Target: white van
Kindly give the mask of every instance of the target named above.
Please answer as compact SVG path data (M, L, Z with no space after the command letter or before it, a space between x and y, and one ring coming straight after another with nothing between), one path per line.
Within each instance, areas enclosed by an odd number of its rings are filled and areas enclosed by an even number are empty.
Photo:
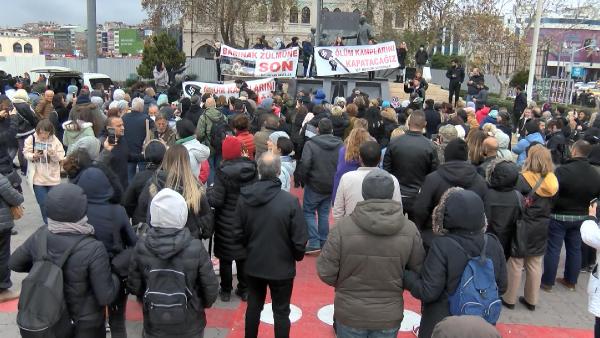
M34 82L37 78L37 75L42 74L46 75L47 79L47 85L56 92L61 92L66 93L68 85L75 84L80 90L83 86L87 86L92 90L97 89L98 85L102 83L104 91L108 91L109 87L114 84L108 75L97 73L84 73L64 67L54 66L49 66L47 67L33 69L29 72L37 74L30 76Z

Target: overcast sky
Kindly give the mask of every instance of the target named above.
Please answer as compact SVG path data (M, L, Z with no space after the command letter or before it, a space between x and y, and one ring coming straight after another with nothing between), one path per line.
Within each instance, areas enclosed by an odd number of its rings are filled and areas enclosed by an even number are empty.
M1 26L20 26L25 23L41 21L53 21L60 24L75 24L86 25L87 4L87 0L19 0L15 1L5 0L0 0L0 8L2 8L2 19L0 23ZM146 12L142 9L140 0L97 0L97 23L101 24L107 21L122 21L126 23L133 24L141 23L146 17Z

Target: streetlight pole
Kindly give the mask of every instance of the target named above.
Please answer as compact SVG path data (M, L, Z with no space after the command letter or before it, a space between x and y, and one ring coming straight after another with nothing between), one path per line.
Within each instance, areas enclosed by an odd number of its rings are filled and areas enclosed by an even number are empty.
M531 52L529 70L529 75L527 89L527 100L533 100L533 85L535 73L537 53L541 20L542 9L543 5L543 0L537 0L535 20L533 39L531 48Z
M315 35L315 45L314 47L320 46L321 37L322 33L321 25L322 17L323 4L323 0L317 0L316 30Z
M88 65L88 72L95 73L97 72L97 50L96 39L97 41L96 32L96 0L87 0L87 43Z

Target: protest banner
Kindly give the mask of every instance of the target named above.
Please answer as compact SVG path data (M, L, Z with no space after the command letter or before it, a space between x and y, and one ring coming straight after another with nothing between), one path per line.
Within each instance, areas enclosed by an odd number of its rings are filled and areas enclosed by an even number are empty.
M267 50L255 49L239 50L222 44L220 54L221 74L238 77L273 77L282 78L287 77L292 78L296 77L299 54L299 48L295 47L286 49L276 50Z
M237 96L239 95L239 90L234 82L221 84L192 81L187 81L182 83L184 95L188 97L195 95L201 95L209 91L218 96L222 95L226 97ZM269 78L265 79L247 81L248 87L256 93L261 99L265 97L271 97L272 93L271 92L276 90L276 84L274 78Z
M373 45L315 47L315 57L314 59L318 76L328 76L359 73L400 67L399 66L396 49L395 42L392 41Z

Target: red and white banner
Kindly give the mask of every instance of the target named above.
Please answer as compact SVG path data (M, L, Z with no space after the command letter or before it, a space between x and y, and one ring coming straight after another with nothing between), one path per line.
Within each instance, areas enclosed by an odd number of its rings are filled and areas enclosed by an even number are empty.
M392 41L373 45L316 47L314 58L318 76L330 76L357 73L395 68L399 67L396 49L395 42Z
M275 77L280 78L284 77L295 78L297 69L299 54L299 48L295 47L286 49L274 50L249 49L245 50L236 49L222 44L220 52L220 62L222 75L227 75L237 77Z
M214 95L219 96L223 95L224 97L239 96L239 90L234 82L221 84L190 81L182 83L184 95L188 97L195 95L201 95L210 90ZM263 79L248 81L246 82L251 90L252 90L258 95L260 99L272 96L272 91L276 91L276 84L274 78L266 78L268 79Z

